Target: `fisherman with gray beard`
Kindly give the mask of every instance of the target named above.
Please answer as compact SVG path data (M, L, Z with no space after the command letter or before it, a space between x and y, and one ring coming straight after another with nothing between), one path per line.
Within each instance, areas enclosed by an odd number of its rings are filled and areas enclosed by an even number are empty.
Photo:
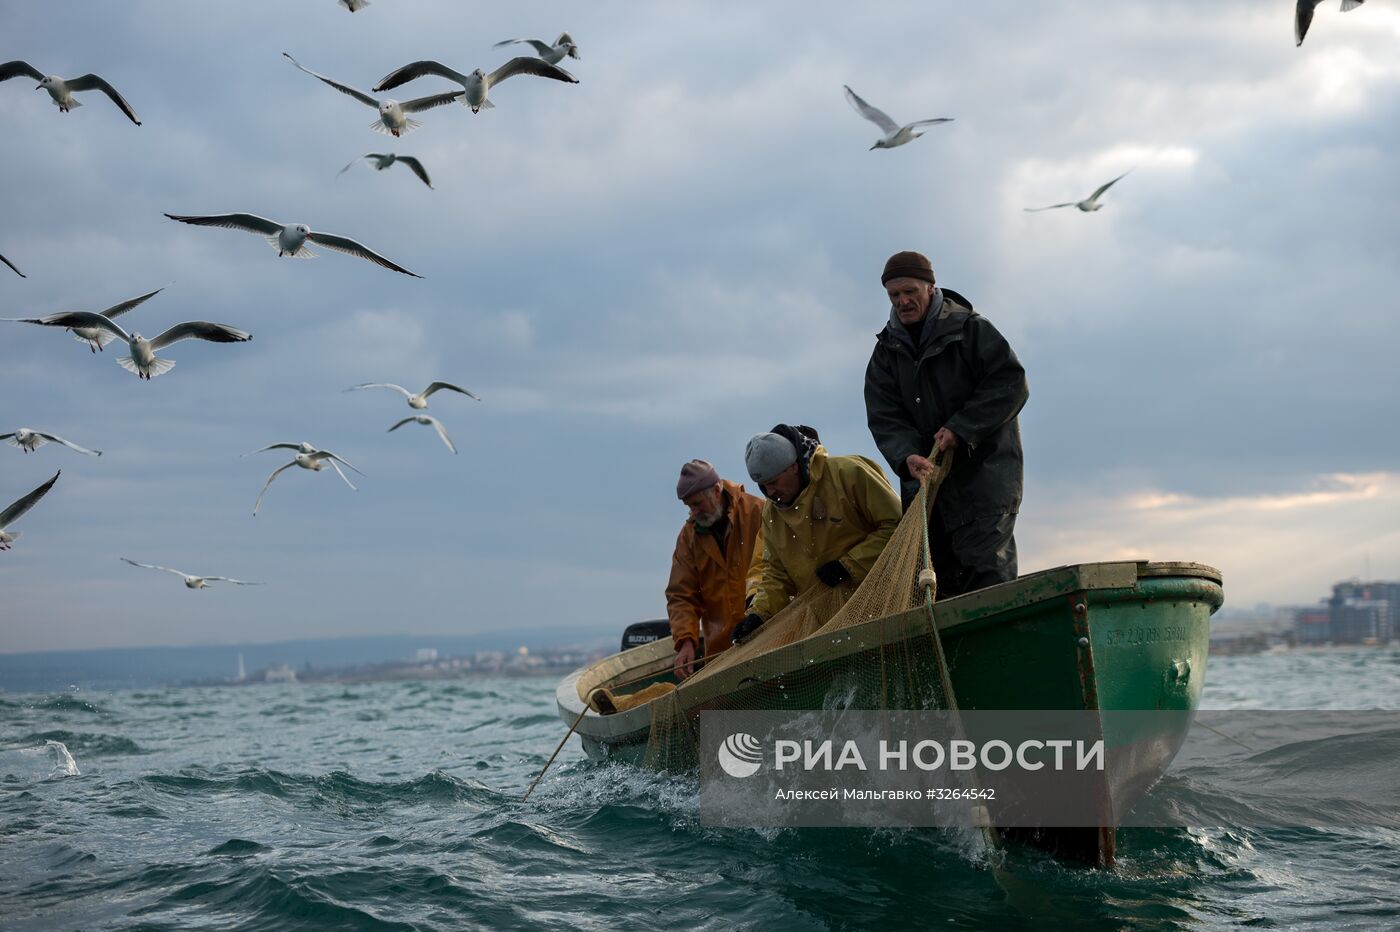
M732 630L745 615L748 599L764 572L760 546L762 500L746 492L741 484L721 479L712 464L698 458L683 465L677 487L677 496L689 510L689 517L677 538L666 595L668 615L675 652L674 668L677 678L683 680L696 671L698 658L712 656L730 647Z

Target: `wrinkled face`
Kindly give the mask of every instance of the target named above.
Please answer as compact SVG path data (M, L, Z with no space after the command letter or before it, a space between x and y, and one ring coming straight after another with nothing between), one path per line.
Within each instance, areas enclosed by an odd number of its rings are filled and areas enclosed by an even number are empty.
M695 521L698 526L707 528L711 526L723 517L724 513L721 487L717 484L709 489L702 490L686 497L683 502L689 510L690 517Z
M892 306L902 324L908 325L916 323L923 319L927 311L934 288L934 284L915 278L903 277L890 280L885 287Z
M769 480L759 483L760 490L770 499L780 505L785 506L792 504L800 491L800 474L798 462L793 464Z

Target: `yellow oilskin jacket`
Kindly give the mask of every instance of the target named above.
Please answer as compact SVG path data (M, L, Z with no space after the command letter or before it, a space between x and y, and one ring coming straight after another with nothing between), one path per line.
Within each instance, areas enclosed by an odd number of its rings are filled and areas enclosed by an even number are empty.
M674 646L678 649L684 640L691 639L700 647L700 636L703 631L705 655L711 656L730 646L732 630L747 613L746 599L763 575L762 551L759 545L764 500L746 492L741 484L722 479L726 513L729 521L722 553L713 535L697 532L694 520L687 520L678 537L672 559L672 568L666 591L667 609Z
M814 585L821 585L815 569L831 560L839 560L857 585L867 576L903 516L900 499L877 464L864 456L831 456L819 445L810 458L809 483L790 508L778 508L772 501L764 502L762 516L764 573L751 609L766 620L779 611L796 595Z

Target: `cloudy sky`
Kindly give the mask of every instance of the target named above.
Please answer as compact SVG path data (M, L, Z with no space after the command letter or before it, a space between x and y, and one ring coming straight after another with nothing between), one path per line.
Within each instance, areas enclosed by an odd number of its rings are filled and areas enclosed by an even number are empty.
M591 634L664 613L662 588L683 510L673 497L678 465L700 455L740 479L745 439L781 420L815 425L832 452L877 455L863 419L862 372L888 309L877 276L889 253L914 247L1010 338L1028 371L1032 398L1023 413L1028 487L1018 529L1022 572L1072 562L1144 557L1208 562L1224 569L1228 604L1313 602L1339 577L1400 577L1399 367L1400 5L1376 2L1343 16L1328 0L1302 50L1293 47L1290 0L926 3L721 2L466 4L451 0L380 0L352 16L331 0L4 2L2 60L25 59L46 74L106 76L142 116L138 129L98 94L64 115L24 78L0 84L0 251L30 276L0 274L0 317L99 309L158 287L167 289L123 321L150 334L182 319L212 319L253 331L248 345L177 344L173 372L146 384L60 332L11 323L0 334L0 432L28 425L106 452L94 460L51 445L30 456L0 447L0 500L11 501L63 468L55 490L16 526L26 534L1 560L0 651L573 626ZM522 76L497 88L493 112L441 107L399 141L370 131L374 112L294 69L280 53L364 90L404 62L432 57L464 71L505 61L494 40L564 31L580 44L576 87ZM245 211L353 236L423 275L422 282L331 252L311 263L282 260L254 236L167 222L163 214ZM256 519L251 504L281 454L238 455L273 441L305 439L338 452L368 474L353 493L333 475L291 470L276 481ZM396 394L342 390L373 379L420 387L436 377L465 384L485 400L436 395L431 403L462 451L453 457L426 428L384 429L409 412ZM867 151L878 133L842 100L844 83L899 120L956 117L899 150ZM124 565L118 556L268 583L265 587L189 592L177 580ZM420 156L437 185L430 191L403 169L336 171L369 150ZM1097 214L1022 208L1078 198L1131 167ZM428 78L396 92L405 98L450 88Z

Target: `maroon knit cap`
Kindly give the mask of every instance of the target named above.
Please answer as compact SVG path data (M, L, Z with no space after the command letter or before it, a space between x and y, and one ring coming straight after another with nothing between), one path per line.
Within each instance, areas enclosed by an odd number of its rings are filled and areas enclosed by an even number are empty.
M720 477L713 465L703 459L695 459L682 466L677 487L677 497L682 500L695 493L711 488L720 482Z
M932 283L936 283L930 260L922 254L914 251L902 251L891 256L886 262L881 279L882 286L887 284L890 280L903 277L915 278Z

